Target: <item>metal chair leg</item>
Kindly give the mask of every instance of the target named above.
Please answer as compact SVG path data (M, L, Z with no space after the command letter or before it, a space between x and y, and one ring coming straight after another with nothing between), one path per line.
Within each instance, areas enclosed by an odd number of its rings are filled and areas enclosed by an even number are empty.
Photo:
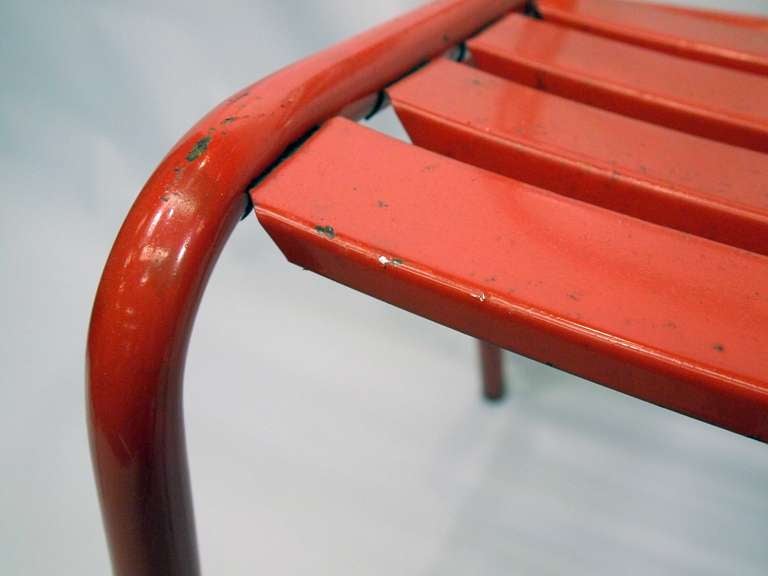
M502 370L501 348L484 341L478 340L480 355L483 386L483 394L486 399L490 401L497 401L503 398L505 392L505 388Z

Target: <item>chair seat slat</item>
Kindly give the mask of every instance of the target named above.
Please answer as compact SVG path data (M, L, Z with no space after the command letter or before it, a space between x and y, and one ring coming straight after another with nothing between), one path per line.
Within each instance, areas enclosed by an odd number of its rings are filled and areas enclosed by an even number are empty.
M763 152L768 152L768 80L758 75L682 58L514 14L505 18L467 43L478 66L487 71L558 95L678 130Z
M563 194L666 226L768 255L768 158L761 153L682 133L529 88L448 60L439 60L392 86L388 93L400 118L414 143L451 157Z
M768 74L768 31L727 22L671 11L663 7L634 2L610 0L539 0L537 5L545 20L561 24L611 38L698 60L748 71L764 75Z
M768 339L768 258L656 225L557 195L402 142L337 118L326 125L251 192L259 220L290 261L366 293L456 329L635 396L755 438L768 441L768 356L764 353Z

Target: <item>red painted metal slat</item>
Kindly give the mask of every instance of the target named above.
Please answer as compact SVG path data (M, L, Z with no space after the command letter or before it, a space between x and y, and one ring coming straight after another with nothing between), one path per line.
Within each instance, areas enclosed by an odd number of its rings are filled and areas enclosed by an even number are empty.
M290 261L352 287L472 335L660 405L768 442L768 290L768 258L556 195L395 140L341 119L334 119L251 192L260 221Z
M645 4L669 12L685 15L701 19L720 22L755 30L768 31L768 18L754 14L739 13L720 10L704 9L690 6L651 2Z
M686 59L596 36L515 14L507 17L469 42L474 59L480 68L555 94L690 133L768 153L768 80L758 75Z
M545 20L558 23L608 37L694 59L763 74L768 74L768 33L734 24L673 12L660 7L634 2L610 0L539 0L537 5Z
M768 255L768 157L760 153L675 131L555 96L443 59L435 62L391 87L388 91L397 112L414 143L440 153L575 198L698 235Z

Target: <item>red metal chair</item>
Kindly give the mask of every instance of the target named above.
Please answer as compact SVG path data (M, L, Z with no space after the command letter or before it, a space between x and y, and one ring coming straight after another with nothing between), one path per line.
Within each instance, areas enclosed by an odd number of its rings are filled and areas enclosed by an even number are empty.
M93 307L87 354L88 406L92 454L114 570L121 575L199 573L185 449L181 391L185 354L197 307L215 260L236 223L254 206L259 220L290 261L484 341L482 352L486 397L503 394L498 345L645 400L765 442L768 429L768 19L610 0L444 0L435 2L295 64L237 93L210 112L179 141L151 176L125 220L107 262ZM390 100L415 145L399 142L349 120L374 114Z

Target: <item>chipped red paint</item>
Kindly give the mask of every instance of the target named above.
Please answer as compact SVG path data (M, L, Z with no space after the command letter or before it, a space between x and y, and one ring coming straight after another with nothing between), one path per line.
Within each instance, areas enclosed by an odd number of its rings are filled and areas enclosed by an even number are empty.
M93 306L87 349L87 404L92 456L114 571L126 575L193 575L199 572L185 450L181 390L184 361L194 317L209 274L220 251L246 207L246 187L292 143L322 121L342 110L356 115L369 109L373 94L430 57L435 56L521 3L515 0L442 0L425 6L288 67L230 97L194 126L173 148L151 176L127 216L108 258Z

